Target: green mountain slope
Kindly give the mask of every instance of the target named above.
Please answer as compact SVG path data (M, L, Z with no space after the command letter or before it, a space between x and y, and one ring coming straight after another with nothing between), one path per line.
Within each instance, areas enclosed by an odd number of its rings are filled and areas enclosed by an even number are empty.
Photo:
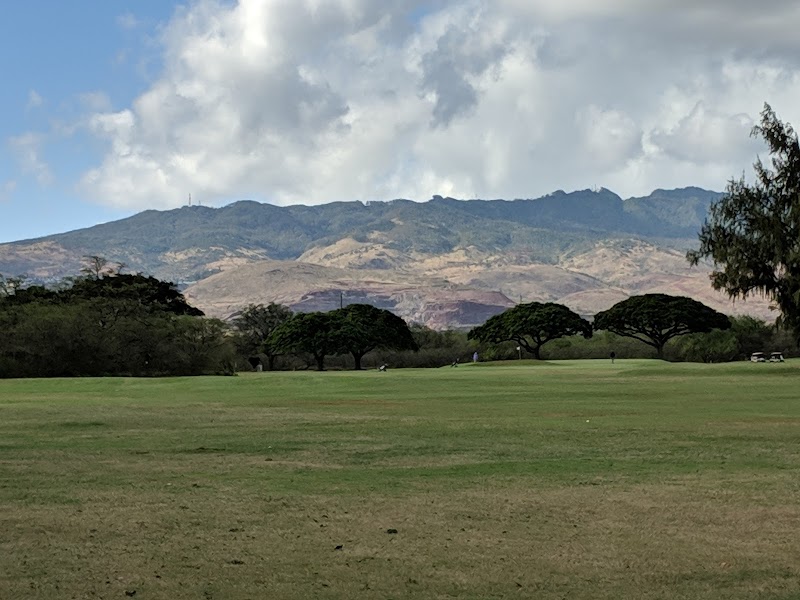
M601 239L630 237L689 238L695 236L711 203L719 194L696 188L677 190L658 190L649 196L625 201L609 190L566 192L559 191L539 199L515 200L458 200L436 196L425 204L410 201L330 203L325 205L280 207L244 200L218 209L198 206L165 211L146 211L126 219L43 238L0 245L0 273L46 272L46 260L32 252L29 270L21 250L37 246L58 250L59 258L52 266L52 276L58 275L58 266L73 270L73 260L65 260L64 254L77 260L83 255L93 254L124 263L131 269L182 280L196 280L214 271L213 263L233 256L294 260L311 248L329 245L345 237L364 242L374 240L396 251L439 254L470 246L493 252L516 251L537 262L553 262L569 250L580 249Z

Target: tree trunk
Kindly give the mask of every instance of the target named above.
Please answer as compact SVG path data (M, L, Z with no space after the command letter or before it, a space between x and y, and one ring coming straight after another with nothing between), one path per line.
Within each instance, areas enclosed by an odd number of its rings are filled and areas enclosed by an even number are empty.
M354 353L351 353L354 359L354 363L355 365L354 370L362 370L361 361L363 357L364 353L358 353L352 352Z
M277 355L268 355L268 369L269 371L273 371L275 366L275 362L277 357Z
M320 355L315 354L314 357L316 361L317 365L317 370L320 371L324 371L324 360L325 356L324 354L320 354Z
M541 346L542 345L538 345L533 348L533 353L536 360L541 360L540 350Z

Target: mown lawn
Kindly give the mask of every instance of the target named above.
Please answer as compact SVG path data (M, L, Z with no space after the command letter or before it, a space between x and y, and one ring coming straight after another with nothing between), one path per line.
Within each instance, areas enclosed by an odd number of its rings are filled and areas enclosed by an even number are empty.
M253 374L231 378L22 380L0 382L0 599L35 598L239 599L286 598L646 598L800 598L800 361L781 364L680 365L651 361L567 361L541 364L471 365L436 370Z

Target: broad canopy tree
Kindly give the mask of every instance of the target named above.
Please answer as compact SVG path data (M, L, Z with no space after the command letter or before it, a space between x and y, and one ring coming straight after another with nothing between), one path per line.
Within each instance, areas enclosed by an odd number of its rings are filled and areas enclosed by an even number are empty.
M537 359L541 359L541 347L546 343L558 338L580 334L587 338L592 337L592 325L565 306L554 303L540 303L534 302L516 306L490 318L482 325L471 330L467 338L491 344L507 341L514 341Z
M364 355L372 350L383 348L416 350L417 346L405 321L388 311L362 304L354 304L343 308L328 312L298 313L275 329L270 338L270 344L277 350L289 353L308 353L314 357L318 370L323 371L325 356L352 353L356 369L361 369L361 362Z
M727 316L693 299L663 294L647 294L631 297L594 316L594 331L606 330L619 335L636 339L656 349L658 357L662 358L665 344L671 339L678 336L693 333L705 333L715 329L730 329L731 323Z
M234 318L232 322L239 335L241 350L247 354L256 354L263 353L267 357L269 371L274 369L276 359L281 353L279 349L271 343L272 333L292 316L292 312L287 306L271 302L267 305L259 304L251 304L247 306Z
M313 356L317 365L317 370L324 371L324 358L332 354L336 354L340 346L332 313L317 312L298 313L277 327L270 337L270 343L276 350L288 353L307 353Z
M770 169L758 158L754 165L756 182L749 186L743 178L730 181L722 198L711 206L709 217L699 233L700 248L688 253L687 258L693 264L709 258L714 264L711 280L714 289L723 290L732 298L746 298L754 294L761 294L773 300L781 314L777 324L791 330L800 338L800 145L797 134L789 124L781 122L769 105L765 104L759 125L753 128L751 135L762 138L767 144L772 157Z
M406 322L401 318L387 310L377 308L367 304L352 304L333 312L337 320L341 348L353 356L356 370L361 370L362 358L369 352L376 349L411 350L415 351L419 349Z

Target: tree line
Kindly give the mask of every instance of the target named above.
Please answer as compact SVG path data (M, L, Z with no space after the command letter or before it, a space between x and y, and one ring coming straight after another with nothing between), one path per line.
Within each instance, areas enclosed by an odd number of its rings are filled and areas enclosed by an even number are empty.
M776 340L774 329L751 317L729 318L692 299L655 294L632 297L594 316L594 324L556 303L527 303L513 307L468 332L435 331L418 324L410 325L389 311L357 303L330 312L294 313L283 304L249 305L227 322L208 318L189 303L173 284L142 275L94 271L51 288L25 284L21 278L0 278L0 377L37 377L122 375L141 376L231 374L243 368L300 369L399 367L437 367L469 360L475 351L490 361L526 357L541 358L547 344L547 358L600 358L613 351L620 357L647 356L648 345L657 357L664 357L669 341L685 338L669 347L668 359L715 362L738 359L752 351L770 349L788 350L788 340Z
M0 278L0 377L37 377L122 375L141 376L231 374L244 368L289 369L363 368L384 365L392 367L438 367L469 360L476 351L485 360L505 360L529 356L540 360L547 345L547 358L602 358L613 352L620 357L648 357L648 346L657 358L711 362L737 360L756 350L779 350L788 353L794 344L762 321L748 317L730 318L690 298L653 294L631 297L594 316L593 324L559 303L520 303L468 332L435 331L418 324L410 325L389 311L358 303L329 312L293 313L288 307L273 303L247 306L228 322L204 317L203 312L190 305L174 285L148 276L96 271L65 282L55 288L25 284L21 278Z
M190 305L173 284L140 274L109 273L79 276L63 282L54 288L25 284L22 278L0 278L0 377L50 377L128 375L136 376L185 375L233 373L235 353L226 337L227 327L222 321L203 317L202 311Z

